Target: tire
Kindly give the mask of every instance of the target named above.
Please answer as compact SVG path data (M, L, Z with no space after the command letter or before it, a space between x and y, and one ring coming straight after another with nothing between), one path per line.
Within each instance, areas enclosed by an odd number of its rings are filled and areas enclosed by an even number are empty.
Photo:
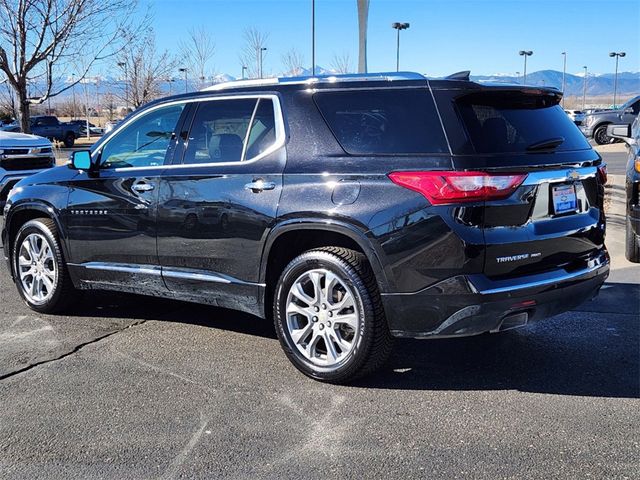
M75 140L75 136L74 134L70 132L65 137L63 141L65 147L70 148L74 146Z
M284 352L296 368L309 377L320 381L332 383L346 383L377 370L385 363L392 349L392 338L389 331L375 277L364 255L353 250L336 247L325 247L306 252L293 259L285 268L275 288L274 309L274 321L277 334ZM321 288L314 288L317 283Z
M20 228L15 238L13 245L12 259L16 285L20 295L29 308L40 313L53 313L65 310L77 297L78 292L74 287L65 263L59 241L56 225L50 218L39 218L27 222ZM48 260L38 261L34 253L36 249L26 245L32 245L30 240L35 240L40 252L51 252L47 255ZM34 291L44 284L43 295L34 295ZM30 276L28 272L24 276L20 273L28 268L36 274ZM30 289L29 285L33 286L38 275L43 279L37 282L36 289ZM47 278L52 286L49 287L43 277ZM30 264L24 260L31 260Z
M629 217L627 215L626 222L626 228L625 255L628 261L635 263L640 263L640 236L633 231Z
M599 145L603 145L612 143L612 138L607 135L607 124L601 125L597 127L594 131L593 136L595 143Z

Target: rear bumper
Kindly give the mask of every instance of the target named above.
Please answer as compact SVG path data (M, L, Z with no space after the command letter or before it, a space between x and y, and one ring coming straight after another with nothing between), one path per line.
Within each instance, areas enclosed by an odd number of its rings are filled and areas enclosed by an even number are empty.
M416 293L408 294L383 294L383 301L391 333L396 337L429 338L468 336L504 330L520 326L567 311L596 296L609 273L609 254L603 249L580 270L569 272L561 269L551 272L506 280L494 281L482 275L456 276Z

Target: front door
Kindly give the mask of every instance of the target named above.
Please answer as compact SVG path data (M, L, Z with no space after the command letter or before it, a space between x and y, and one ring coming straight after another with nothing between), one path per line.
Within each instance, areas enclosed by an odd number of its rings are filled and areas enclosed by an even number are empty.
M181 164L168 167L163 173L160 184L158 219L158 252L164 280L168 288L208 303L246 311L255 311L255 303L260 292L259 273L263 242L274 223L282 186L282 173L285 165L284 128L277 96L261 96L201 101L195 110Z
M127 124L93 153L99 163L99 169L96 173L81 172L71 183L67 209L64 215L68 233L69 251L72 257L68 261L71 273L83 282L117 284L148 290L164 289L158 264L156 241L157 202L159 190L159 178L167 159L171 157L176 143L176 129L185 109L185 103L157 107L143 113Z

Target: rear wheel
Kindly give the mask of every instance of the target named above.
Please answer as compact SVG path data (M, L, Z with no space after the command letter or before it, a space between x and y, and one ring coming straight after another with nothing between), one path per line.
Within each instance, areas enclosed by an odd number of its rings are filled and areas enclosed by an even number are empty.
M392 339L388 329L374 275L363 254L349 249L334 247L327 247L306 252L292 260L283 272L277 285L274 304L274 314L276 330L283 349L290 360L303 374L318 380L335 383L344 383L378 369L387 359L392 347Z
M18 292L29 307L34 310L41 313L51 313L60 311L67 307L75 297L76 291L69 276L63 257L58 238L56 225L52 220L45 218L39 218L25 223L18 232L14 241L12 258Z
M608 144L612 142L612 138L607 135L607 125L601 125L595 129L593 136L595 142L600 145Z
M632 228L630 220L627 215L626 222L626 230L625 255L627 259L631 262L636 263L640 263L640 236L635 233Z

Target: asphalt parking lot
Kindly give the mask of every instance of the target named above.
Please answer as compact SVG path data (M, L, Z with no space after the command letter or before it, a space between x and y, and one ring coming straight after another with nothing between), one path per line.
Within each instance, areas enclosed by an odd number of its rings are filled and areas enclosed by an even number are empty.
M398 340L393 357L381 373L350 386L329 386L306 379L292 367L281 352L272 327L263 320L230 311L160 299L101 293L89 293L67 316L36 315L21 303L3 268L0 273L0 478L391 478L639 478L640 472L640 268L623 260L622 177L614 176L610 187L608 244L612 254L613 272L598 298L570 312L520 330L466 339L430 341Z

